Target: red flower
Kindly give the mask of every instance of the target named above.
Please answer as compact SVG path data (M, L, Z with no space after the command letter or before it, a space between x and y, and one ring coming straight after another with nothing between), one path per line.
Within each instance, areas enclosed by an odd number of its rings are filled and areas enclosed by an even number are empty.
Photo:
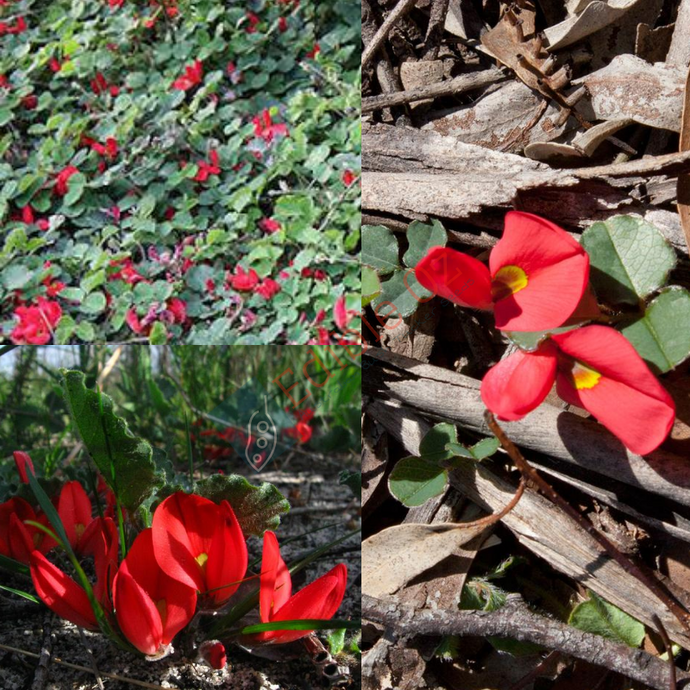
M281 33L287 31L288 27L287 19L285 17L281 16L279 19L279 25L278 23L279 30Z
M311 51L310 51L305 55L309 59L315 59L318 54L320 53L321 49L319 44L315 43Z
M195 62L191 65L186 66L184 76L177 78L172 84L172 88L179 90L186 91L201 83L203 79L203 66L201 60L195 60Z
M5 88L10 89L11 85L6 75L2 74L0 74L0 88Z
M288 437L296 439L300 445L306 443L312 438L313 429L307 424L300 421L293 427L285 429L285 433Z
M68 166L57 174L54 188L54 192L60 196L63 196L67 194L69 190L68 183L69 179L75 174L79 173L79 170L74 166Z
M60 61L56 58L54 57L50 59L48 64L50 69L53 73L57 73L61 71L62 65Z
M14 26L13 24L4 22L0 22L0 36L7 34L19 34L27 30L27 25L25 19L22 17L20 17L15 20Z
M279 283L271 279L264 279L262 283L255 288L255 292L259 294L266 299L269 300L281 291L281 287Z
M172 640L177 633L188 624L194 614L197 599L196 590L169 577L156 561L153 548L152 529L148 528L142 531L134 541L127 555L120 566L113 583L113 595L118 623L125 637L141 652L150 656L161 652Z
M120 93L120 88L115 85L109 85L105 77L101 72L97 72L95 78L91 80L90 84L92 92L97 96L107 91L111 96L115 97Z
M118 148L117 141L111 137L107 137L105 145L91 140L87 142L90 147L100 155L114 160L118 153Z
M0 505L0 554L7 556L28 565L32 551L37 549L45 553L55 546L55 541L36 527L24 523L28 520L47 525L47 519L42 515L37 515L31 505L23 499L18 497L14 497Z
M171 298L167 304L167 309L173 316L175 323L182 324L187 320L186 302L179 298Z
M348 169L343 172L341 178L344 184L348 187L352 185L357 179L357 175L352 171Z
M31 554L30 563L30 569L34 587L41 600L57 615L81 627L91 630L98 630L98 625L92 608L85 590L70 577L54 565L44 556L35 551Z
M269 109L264 109L260 115L254 117L252 121L254 125L255 132L255 136L262 138L265 142L270 144L275 137L290 135L286 124L274 124Z
M193 179L196 181L203 182L207 180L210 175L216 175L220 173L221 169L219 165L219 157L216 150L212 149L209 154L210 164L203 160L198 162L198 171L196 175Z
M19 322L9 336L14 344L23 344L44 345L51 341L52 331L56 326L62 315L61 306L56 302L52 302L40 296L37 298L38 306L19 306L15 311L15 316L19 317Z
M332 618L337 611L344 596L347 579L347 572L345 564L338 564L330 571L291 596L292 588L290 573L280 554L278 542L274 533L266 530L264 537L262 563L260 579L260 619L263 623L290 620L313 619L327 620ZM268 631L251 636L253 642L279 644L295 641L307 635L312 631L294 630L292 631Z
M260 18L256 14L251 12L247 12L246 14L248 21L248 25L246 31L248 33L255 33L257 30L257 26L260 22Z
M14 451L13 456L21 482L28 485L27 466L32 474L35 474L34 466L28 453L21 451Z
M554 224L535 215L513 211L506 214L504 235L492 250L489 261L490 269L473 257L448 248L438 247L432 249L416 267L415 274L419 282L430 291L462 306L489 310L493 308L497 327L509 331L538 331L559 327L574 315L586 292L589 274L589 258L583 248L564 231Z
M341 295L336 301L334 305L333 315L336 324L341 331L345 331L352 319L357 314L357 310L348 310L346 306L346 299L344 295Z
M135 308L131 308L126 312L125 321L130 328L135 334L147 336L150 332L152 327L151 325L144 325L139 319Z
M258 222L258 226L261 230L270 234L277 232L281 229L281 224L277 221L271 218L264 218Z
M238 291L251 291L255 289L259 281L258 275L254 269L250 269L249 272L245 272L243 268L238 265L235 269L234 275L229 274L227 278L232 288Z
M61 489L58 505L58 512L63 523L70 546L77 552L81 551L80 541L86 530L92 521L92 506L89 498L80 483L76 480L67 482Z
M207 603L213 607L220 606L234 594L246 572L248 559L245 539L232 509L226 500L219 505L198 495L178 492L163 501L155 511L153 519L153 550L159 566L172 578L188 586L193 587L205 595Z
M200 647L200 654L209 664L213 669L224 669L227 663L227 657L224 645L220 641L214 640L216 641L205 641Z
M139 274L132 264L132 259L126 258L127 259L111 261L110 267L121 266L120 270L110 275L109 280L122 280L127 283L133 285L146 279Z
M486 406L500 418L511 421L520 419L543 401L555 381L558 394L566 402L584 408L623 442L632 452L643 455L655 450L668 435L675 418L675 406L672 399L624 336L610 327L591 325L554 336L533 353L518 351L490 369L482 381L481 396Z

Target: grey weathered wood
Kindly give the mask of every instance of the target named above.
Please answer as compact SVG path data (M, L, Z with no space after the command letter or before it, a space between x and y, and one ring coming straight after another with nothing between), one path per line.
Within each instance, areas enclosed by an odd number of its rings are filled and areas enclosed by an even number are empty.
M690 507L690 474L687 460L667 452L657 451L643 458L625 449L619 440L598 423L548 405L542 405L521 421L504 424L506 431L516 444L539 451L594 473L602 475L675 501ZM452 420L471 430L488 433L483 417L485 409L479 394L480 382L457 373L374 348L369 348L364 355L363 392L374 397L386 397L398 400L409 406L439 419Z
M578 525L542 496L529 489L502 522L526 548L546 561L557 570L572 578L638 619L653 627L653 615L658 615L673 640L688 649L690 640L678 622L666 609L642 584L608 556L597 542ZM482 464L468 463L450 472L451 486L489 512L501 509L515 492L515 486ZM378 401L374 408L378 421L412 453L418 452L418 436L423 433L425 423L410 408L391 405Z

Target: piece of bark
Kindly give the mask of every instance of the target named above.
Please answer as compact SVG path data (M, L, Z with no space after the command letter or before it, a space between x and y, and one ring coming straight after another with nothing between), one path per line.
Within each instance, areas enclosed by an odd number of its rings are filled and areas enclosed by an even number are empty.
M362 510L364 514L369 514L381 504L387 496L385 481L388 468L388 436L384 428L368 416L364 416L362 424L362 455L361 459L362 469Z
M532 412L522 421L505 424L506 432L517 445L536 450L589 471L643 489L651 494L668 498L690 507L690 475L686 459L663 451L657 451L643 458L626 450L617 438L596 422L544 404ZM419 362L375 348L369 348L364 352L363 367L363 392L373 397L392 398L435 418L458 422L468 429L486 434L487 430L484 420L485 409L479 394L479 382L457 373Z
M687 68L690 64L690 0L681 0L676 19L671 43L666 60L668 64L676 65Z
M690 174L685 173L679 176L677 182L677 188L678 210L680 222L686 241L689 254L690 252ZM686 151L690 150L690 69L687 74L684 90L684 100L680 136L680 151Z

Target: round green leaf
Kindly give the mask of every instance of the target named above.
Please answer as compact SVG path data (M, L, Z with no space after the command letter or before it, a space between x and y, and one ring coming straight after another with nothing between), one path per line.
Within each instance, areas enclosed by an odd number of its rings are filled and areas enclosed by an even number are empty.
M448 449L449 444L457 444L457 431L454 425L449 423L441 423L435 425L424 437L420 444L420 454L426 460L438 462L438 461L450 458L454 455L453 451Z
M362 305L363 307L370 303L374 298L380 294L381 290L381 284L377 273L371 268L364 266L362 269Z
M431 248L438 246L445 246L447 239L446 231L438 220L433 220L431 225L427 225L418 221L411 223L407 230L407 238L409 243L409 247L403 258L404 263L410 267L415 267L426 255Z
M80 306L81 312L92 314L98 314L104 311L107 303L105 295L101 292L93 292L84 299Z
M398 256L398 242L393 233L385 226L366 226L362 226L362 263L376 270L381 275L389 274L400 267Z
M402 459L396 465L389 478L389 488L392 494L407 507L417 506L421 505L429 499L442 493L445 489L448 478L447 471L435 464L418 457L411 456Z
M404 317L410 316L417 308L421 301L425 300L433 294L418 283L413 270L409 269L405 271L396 271L390 279L382 284L382 293L372 301L376 312L380 313L382 317L387 316L395 319L398 315ZM394 305L395 311L391 308L390 304Z
M2 282L7 290L14 290L23 288L30 280L32 276L31 271L24 266L18 265L10 265L5 268L2 273Z
M643 316L622 325L621 331L655 372L660 373L669 371L690 356L690 292L677 286L663 290L648 306Z
M596 222L582 234L582 245L590 256L591 281L600 300L612 304L635 304L664 285L670 270L676 265L675 253L664 238L654 226L640 219L629 216L617 216L602 222Z

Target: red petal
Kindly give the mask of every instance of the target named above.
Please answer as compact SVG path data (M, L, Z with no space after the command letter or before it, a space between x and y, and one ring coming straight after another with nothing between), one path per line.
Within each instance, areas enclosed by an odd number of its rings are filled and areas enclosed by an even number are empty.
M603 376L593 388L576 390L566 375L559 373L557 380L557 390L560 397L567 402L586 409L603 425L623 442L629 450L639 455L646 455L656 449L667 437L673 425L675 417L675 407L672 400L664 401L651 397L620 382Z
M142 531L134 541L118 572L132 577L154 604L161 601L165 602L165 615L161 618L162 626L161 641L164 645L169 643L173 638L193 617L197 602L196 590L173 579L163 572L154 558L153 549L152 529L148 528Z
M272 621L308 619L331 619L337 611L344 596L347 580L347 572L345 564L339 564L330 571L305 587L289 599L272 617ZM293 631L272 631L264 633L264 640L282 644L296 640L308 635L311 631L297 630Z
M518 420L537 407L545 398L555 381L557 361L556 348L547 341L534 353L518 351L501 361L489 370L482 380L481 389L481 396L485 406L500 419L511 421Z
M141 652L148 655L153 655L158 651L162 643L163 629L160 614L155 604L133 577L127 572L126 568L121 567L115 578L114 587L114 597L117 621L124 635Z
M30 563L30 569L35 589L43 602L53 611L61 617L72 622L76 625L92 630L98 629L95 617L86 593L79 585L61 570L51 563L39 551L34 551L31 556Z
M25 564L29 564L31 554L36 548L33 538L33 533L37 530L26 526L16 513L10 514L9 548L11 557Z
M203 553L208 555L215 532L218 515L218 506L208 499L192 494L177 492L163 501L155 511L152 524L154 552L158 564L169 576L178 581L202 591L206 591L205 574L202 568L195 559Z
M217 606L222 604L234 594L246 573L248 561L247 545L242 530L232 509L227 501L223 501L219 507L219 514L216 519L217 529L208 556L206 571L206 582L208 590L216 590L209 595ZM227 588L223 585L232 585Z
M70 545L75 548L86 527L92 520L92 507L89 499L81 484L77 481L70 481L65 484L61 490L58 507L58 512L64 526Z
M444 247L435 247L420 261L415 270L415 276L421 285L435 294L445 298L458 305L487 310L492 308L491 279L487 267L476 259L466 254Z
M518 266L527 274L528 286L510 296L496 302L495 311L497 327L504 330L525 331L537 331L560 327L575 312L585 292L589 277L589 258L583 248L563 230L554 224L531 214L510 211L506 216L504 234L492 251L490 257L490 267L492 277L504 266Z
M15 451L13 454L14 458L20 478L23 483L28 483L27 471L27 467L30 469L31 473L35 475L34 466L28 453L21 451Z
M266 530L264 537L260 583L260 617L262 622L269 622L272 618L274 612L281 608L290 598L292 591L292 587L290 574L280 554L278 541L274 533Z

